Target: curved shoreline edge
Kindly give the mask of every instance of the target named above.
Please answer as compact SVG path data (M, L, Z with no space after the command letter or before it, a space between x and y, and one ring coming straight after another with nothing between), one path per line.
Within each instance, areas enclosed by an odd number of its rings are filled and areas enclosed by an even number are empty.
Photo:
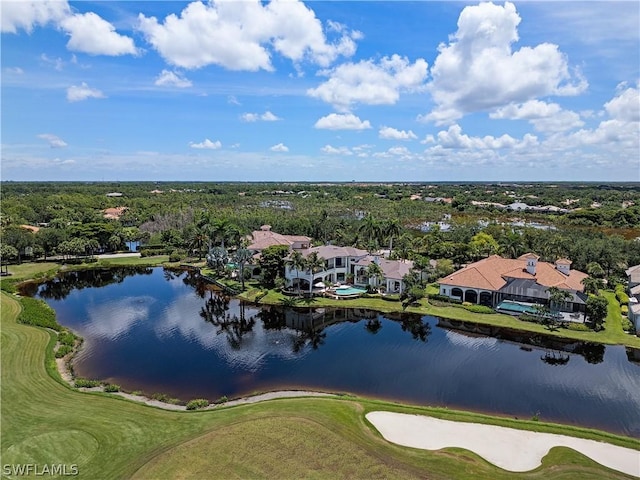
M82 387L78 388L74 386L74 380L67 366L67 361L63 358L57 358L56 365L61 378L68 386L75 390L82 392L100 392L119 397L141 404L171 411L187 411L186 406L161 401L150 398L144 395L136 395L125 392L105 392L104 386L92 387ZM340 395L331 393L305 390L279 390L246 396L220 403L211 403L207 406L193 411L204 411L239 405L250 404L270 400L282 398L317 397L340 397Z
M409 414L381 411L373 411L364 415L387 441L403 446L428 450L438 450L450 447L468 449L497 467L514 472L524 472L532 470L542 465L542 459L554 447L568 447L604 466L640 478L640 451L597 441L556 434L529 431L500 426L444 420L422 415Z

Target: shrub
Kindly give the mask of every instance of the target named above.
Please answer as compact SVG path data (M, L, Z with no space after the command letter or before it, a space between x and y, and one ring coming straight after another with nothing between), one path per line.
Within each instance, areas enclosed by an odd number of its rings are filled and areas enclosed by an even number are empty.
M143 394L144 393L140 390L136 390L131 392L131 395L138 396L142 396Z
M591 331L591 330L586 324L582 323L571 322L565 327L569 330L576 331Z
M627 294L622 290L616 289L616 297L618 301L621 305L627 305L629 302L629 298Z
M448 297L448 296L437 294L432 294L428 296L428 297L430 301L432 300L449 303L458 304L463 304L462 300L457 299Z
M75 343L77 337L71 332L67 330L62 330L58 335L58 342L62 345L73 347Z
M625 331L633 331L634 327L633 323L627 318L622 317L622 329Z
M28 297L21 298L21 303L23 308L18 318L20 323L49 328L59 332L63 327L56 322L54 310L42 300Z
M81 378L76 378L74 384L76 388L91 388L96 387L101 385L101 382L97 380L92 380Z
M167 395L163 393L154 393L153 395L152 393L151 399L162 402L168 403L168 402L170 399L171 398Z
M175 250L170 253L169 257L169 261L172 262L178 262L185 258L186 254L185 252L179 250Z
M115 384L105 384L104 389L104 391L110 393L119 392L120 390L120 386Z
M58 358L62 358L73 351L72 347L68 345L60 345L60 346L55 353L55 357Z
M489 307L482 305L476 305L472 304L468 305L463 304L462 307L466 310L470 311L474 313L489 314L495 314L496 312L490 307Z
M209 401L205 399L194 399L189 401L186 405L186 409L188 410L192 410L201 409L206 407L209 405Z
M227 396L224 396L224 395L215 401L214 402L215 404L219 404L226 403L228 400Z
M624 316L628 315L628 305L622 305L621 308L621 314Z

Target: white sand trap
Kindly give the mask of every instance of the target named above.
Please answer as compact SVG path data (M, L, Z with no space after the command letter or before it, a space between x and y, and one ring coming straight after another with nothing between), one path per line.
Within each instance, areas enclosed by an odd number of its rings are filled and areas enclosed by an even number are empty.
M495 465L503 469L516 472L529 471L541 465L542 458L555 446L569 447L607 467L631 475L640 477L640 451L596 441L555 434L542 433L489 425L442 420L426 416L377 411L368 413L366 417L376 428L386 440L403 446L431 450L437 450L448 447L457 447L470 450Z

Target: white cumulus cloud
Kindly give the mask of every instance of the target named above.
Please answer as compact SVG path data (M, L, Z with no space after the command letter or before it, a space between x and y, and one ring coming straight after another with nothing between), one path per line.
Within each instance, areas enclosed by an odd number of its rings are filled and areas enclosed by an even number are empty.
M334 147L328 144L323 147L320 150L324 153L331 155L340 155L349 156L353 154L353 152L347 147L342 146L340 147Z
M363 121L357 116L351 113L341 114L332 113L324 117L322 117L315 123L314 127L318 129L339 130L359 130L370 129L372 124L367 120Z
M377 63L372 60L364 60L357 63L344 63L333 69L319 72L330 79L318 86L307 91L308 95L321 100L332 105L339 111L349 111L354 104L381 105L388 105L395 104L399 98L401 91L417 91L422 89L427 78L428 64L424 59L418 59L412 64L407 58L396 55L389 57L384 57Z
M154 83L157 86L167 86L181 88L187 88L192 86L192 82L182 75L178 73L164 69L156 79Z
M23 29L28 33L32 33L34 26L43 26L50 22L55 23L70 15L70 7L66 1L49 0L34 0L30 1L2 1L1 10L2 10L1 21L1 31L8 33L17 33L19 29Z
M67 46L68 50L83 52L92 55L104 55L115 56L129 54L138 54L132 38L117 33L115 27L94 12L81 13L73 13L67 1L55 0L24 0L22 1L2 1L2 7L1 26L2 32L15 33L22 29L31 34L35 26L43 26L49 23L53 23L70 37Z
M447 131L439 131L435 138L428 138L426 142L430 143L434 141L442 148L449 149L490 150L496 150L514 148L521 148L527 146L534 146L537 142L537 137L530 134L526 134L523 140L518 140L506 134L496 137L489 135L482 137L473 137L466 134L462 133L462 129L459 125L455 124L449 127Z
M269 122L281 120L281 119L271 112L267 110L264 114L252 113L245 113L241 115L241 119L246 122L250 122L265 121Z
M618 88L619 92L613 99L604 105L606 112L613 118L619 120L631 122L636 122L640 121L640 86L626 88L626 85L622 84Z
M288 152L289 150L289 148L285 145L283 143L279 143L270 147L270 150L276 152Z
M114 26L93 12L89 12L82 14L76 14L69 16L60 22L61 27L69 34L70 38L67 44L68 49L74 51L83 52L92 55L103 55L116 56L128 54L137 54L137 50L132 39L116 32Z
M413 140L418 138L411 130L406 131L404 130L398 130L394 128L390 127L382 126L379 131L379 137L383 139L400 140Z
M488 115L493 119L509 119L514 120L521 119L528 120L538 131L547 132L554 132L565 131L581 127L585 124L578 113L571 111L562 109L557 103L549 103L537 100L531 100L522 104L510 104L499 108Z
M221 142L218 140L214 142L207 138L202 142L198 143L190 142L189 146L192 148L199 149L212 149L210 150L220 149L222 146Z
M315 13L300 1L274 1L264 4L258 0L235 2L212 0L208 3L193 2L186 6L179 15L170 14L161 23L154 17L138 16L139 28L147 40L168 63L185 68L199 68L209 65L218 65L231 70L273 70L271 55L275 52L295 62L309 60L322 66L327 66L339 56L352 56L356 48L354 38L358 39L358 32L339 32L339 37L332 42L328 41L321 22L316 18Z
M97 89L91 88L83 81L80 86L73 85L67 89L67 100L70 102L76 102L85 100L91 98L106 98L102 91Z
M53 134L45 133L37 135L39 136L37 137L47 141L48 142L50 147L53 148L62 148L67 146L67 143L59 137Z
M439 45L439 53L431 69L432 82L428 86L437 107L427 115L419 116L419 120L432 121L439 125L451 123L471 112L495 109L510 103L521 103L538 97L554 95L576 95L587 89L587 83L577 70L571 71L566 57L555 44L543 43L534 47L524 46L514 52L511 45L519 39L517 28L521 20L513 3L505 2L504 6L487 3L465 7L458 18L458 30L451 36L450 43Z

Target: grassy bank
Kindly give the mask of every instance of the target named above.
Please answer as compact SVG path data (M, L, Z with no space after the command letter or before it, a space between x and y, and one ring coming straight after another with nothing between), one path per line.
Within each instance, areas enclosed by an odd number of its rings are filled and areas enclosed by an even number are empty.
M521 420L505 419L443 409L412 407L351 397L283 399L204 412L173 412L147 407L105 394L81 393L52 378L50 369L55 333L15 322L22 308L18 300L3 292L1 296L2 363L1 422L3 464L33 463L78 465L79 478L250 478L426 478L512 478L513 474L494 467L472 453L457 449L429 452L388 444L366 422L363 415L372 409L428 414L451 420L482 422L546 432L568 434L640 449L640 441L597 431ZM566 448L556 448L545 458L543 467L519 476L523 478L628 478L598 465L585 457Z
M411 306L403 310L400 301L388 301L381 298L363 298L336 300L323 297L316 297L312 302L306 303L302 300L299 306L371 309L386 313L405 311L413 313L507 328L545 335L584 341L607 344L616 344L640 348L640 337L628 334L622 330L620 307L613 292L603 292L609 303L608 315L604 325L604 329L598 332L590 331L577 331L565 329L550 330L546 327L540 324L522 321L511 315L497 314L483 314L471 312L459 306L436 306L429 303L427 299L421 299L418 306ZM263 296L264 290L257 288L251 288L239 296L245 300L268 305L280 305L287 297L275 290L268 290L267 294Z
M459 306L438 306L430 304L427 299L422 299L417 306L411 306L403 310L400 301L390 301L379 298L363 298L336 300L317 296L308 306L317 307L359 308L376 310L383 313L406 312L476 323L524 331L539 334L590 342L609 344L617 344L640 349L640 338L622 331L622 319L619 305L613 292L602 292L609 303L607 319L604 324L604 329L598 332L588 331L577 331L565 329L550 330L543 325L522 321L510 315L473 313ZM116 266L147 266L151 267L163 265L179 267L180 263L169 263L166 255L148 257L126 257L103 259L90 264L61 266L53 262L31 263L9 266L9 272L13 275L0 279L4 290L11 292L14 284L24 279L52 277L62 268L70 270ZM268 305L280 305L286 297L276 290L265 290L254 284L238 297L251 302ZM427 289L427 294L438 293L431 284ZM302 302L301 306L307 305Z

